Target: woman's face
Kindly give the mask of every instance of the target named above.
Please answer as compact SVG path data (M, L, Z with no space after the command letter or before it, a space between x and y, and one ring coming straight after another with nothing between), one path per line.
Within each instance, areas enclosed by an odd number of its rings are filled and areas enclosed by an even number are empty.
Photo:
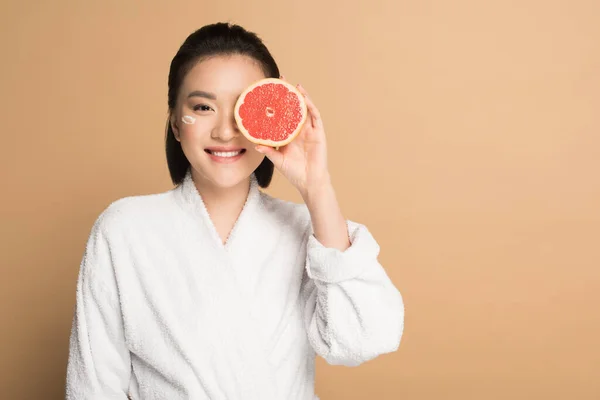
M258 63L249 57L240 55L212 57L198 63L188 72L183 81L178 95L177 104L170 117L170 121L176 139L181 143L182 149L195 172L196 183L222 188L232 187L245 182L264 159L264 155L256 151L253 144L242 135L237 126L234 116L235 103L242 92L250 85L265 76Z

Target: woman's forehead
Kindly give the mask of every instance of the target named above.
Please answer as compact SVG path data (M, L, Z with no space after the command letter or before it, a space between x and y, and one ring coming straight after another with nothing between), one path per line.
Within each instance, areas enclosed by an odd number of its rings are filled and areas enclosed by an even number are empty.
M183 87L185 96L194 91L202 91L215 94L218 100L222 97L224 98L237 97L251 84L265 77L264 73L258 62L248 56L236 55L230 55L228 56L217 56L209 58L199 62L189 71L184 80Z

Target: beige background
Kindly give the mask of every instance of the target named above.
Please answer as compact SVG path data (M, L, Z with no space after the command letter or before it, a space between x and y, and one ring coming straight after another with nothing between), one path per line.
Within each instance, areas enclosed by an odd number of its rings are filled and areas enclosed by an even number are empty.
M45 1L4 1L0 7L2 159L0 349L0 399L61 399L78 268L91 225L103 208L119 197L169 190L170 186L163 147L168 65L180 44L196 27L220 20L231 20L258 32L270 47L288 80L302 83L321 109L329 139L332 175L346 216L367 224L382 244L381 261L405 297L406 331L399 351L353 369L318 363L317 390L323 400L344 399L600 399L600 3L596 1L370 1L366 2L288 1ZM270 193L299 201L290 185L277 175Z

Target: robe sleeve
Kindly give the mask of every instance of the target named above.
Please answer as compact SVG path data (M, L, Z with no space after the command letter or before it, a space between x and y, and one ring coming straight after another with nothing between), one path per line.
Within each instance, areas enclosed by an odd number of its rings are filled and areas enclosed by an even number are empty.
M309 340L315 352L332 365L357 366L382 354L396 351L399 347L404 325L404 306L402 296L378 261L379 245L365 226L348 220L348 229L351 246L344 251L324 247L313 234L308 235L306 263L302 286L302 293L305 326Z
M109 241L102 228L100 217L92 229L80 267L76 289L76 303L70 338L66 385L66 400L126 399L131 371L130 355L125 342L123 324Z

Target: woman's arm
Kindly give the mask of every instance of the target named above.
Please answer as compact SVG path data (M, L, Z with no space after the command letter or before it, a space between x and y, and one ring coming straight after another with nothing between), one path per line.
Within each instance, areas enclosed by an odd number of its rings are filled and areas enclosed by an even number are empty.
M71 330L66 386L66 400L95 399L127 399L127 392L131 373L130 356L124 340L123 324L110 250L110 245L102 225L102 216L95 223L87 243L83 259L80 266L76 292L76 307Z
M344 251L332 246L343 241L341 235L337 237L339 228L325 221L313 221L313 225L317 227L322 225L323 231L319 232L320 236L329 240L330 246L326 246L315 233L308 236L306 267L302 285L305 325L310 342L315 351L329 363L335 365L355 366L372 359L382 354L397 351L404 328L404 306L401 294L391 281L377 258L379 253L379 246L366 227L351 221L344 222L344 230L350 234L343 236L351 243Z
M316 238L323 246L337 249L344 252L351 244L349 238L347 223L342 213L337 200L334 189L328 178L320 187L309 188L303 196L304 201L308 208L310 214L313 231Z
M265 154L301 194L309 210L312 228L307 241L306 272L303 281L302 290L306 328L311 343L316 352L332 364L357 365L384 353L395 351L398 347L403 330L404 308L402 297L378 261L379 246L365 226L346 221L342 215L331 184L327 163L326 138L320 113L303 88L297 86L305 98L309 115L300 134L292 142L278 150L265 146L257 146L257 150Z

